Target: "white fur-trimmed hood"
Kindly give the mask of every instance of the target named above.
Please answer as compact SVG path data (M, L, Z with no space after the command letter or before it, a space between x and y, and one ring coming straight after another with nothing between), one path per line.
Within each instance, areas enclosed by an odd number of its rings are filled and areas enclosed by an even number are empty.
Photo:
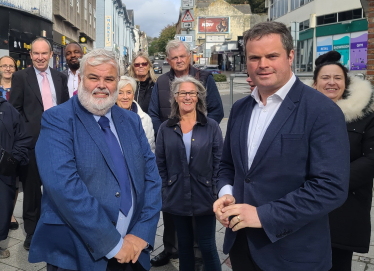
M341 109L344 114L346 123L349 123L361 118L370 113L374 111L374 92L370 82L366 80L363 80L358 77L349 75L351 81L350 86L346 91L346 98L340 100L336 103ZM313 80L308 79L302 81L307 85L313 87Z

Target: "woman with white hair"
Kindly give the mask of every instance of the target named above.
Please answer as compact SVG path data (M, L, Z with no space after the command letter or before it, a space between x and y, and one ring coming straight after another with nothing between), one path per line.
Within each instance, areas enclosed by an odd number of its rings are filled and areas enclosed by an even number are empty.
M128 110L132 111L138 114L141 119L142 125L151 148L152 152L156 151L155 150L154 132L152 123L151 119L142 109L139 105L134 99L134 91L136 88L136 82L133 78L126 76L121 76L121 80L119 82L118 86L119 92L117 100L117 105L122 108Z

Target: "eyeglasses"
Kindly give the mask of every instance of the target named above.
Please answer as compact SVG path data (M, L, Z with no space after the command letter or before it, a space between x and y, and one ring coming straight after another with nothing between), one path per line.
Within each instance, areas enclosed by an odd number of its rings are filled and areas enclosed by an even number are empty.
M134 63L134 67L138 67L143 66L144 67L148 66L148 63L147 62L143 62L141 63Z
M191 97L195 97L199 94L196 92L178 92L178 96L181 97L186 97L188 95Z
M0 67L4 69L8 69L8 68L12 70L13 69L16 67L13 65L3 65L1 66Z

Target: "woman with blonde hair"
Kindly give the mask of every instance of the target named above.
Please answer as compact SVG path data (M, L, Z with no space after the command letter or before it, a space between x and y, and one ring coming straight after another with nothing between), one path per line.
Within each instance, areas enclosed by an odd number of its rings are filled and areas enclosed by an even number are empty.
M157 78L156 77L154 72L152 63L149 58L147 54L143 52L139 52L134 58L130 66L129 75L137 81L137 86L135 92L135 101L139 104L141 108L144 112L148 112L148 108L150 101L152 90Z

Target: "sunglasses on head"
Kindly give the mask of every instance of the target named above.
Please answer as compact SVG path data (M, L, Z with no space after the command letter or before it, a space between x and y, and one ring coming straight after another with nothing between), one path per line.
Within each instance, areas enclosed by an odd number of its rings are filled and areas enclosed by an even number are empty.
M140 67L141 66L145 67L149 64L147 62L144 62L140 63L134 63L134 67Z

